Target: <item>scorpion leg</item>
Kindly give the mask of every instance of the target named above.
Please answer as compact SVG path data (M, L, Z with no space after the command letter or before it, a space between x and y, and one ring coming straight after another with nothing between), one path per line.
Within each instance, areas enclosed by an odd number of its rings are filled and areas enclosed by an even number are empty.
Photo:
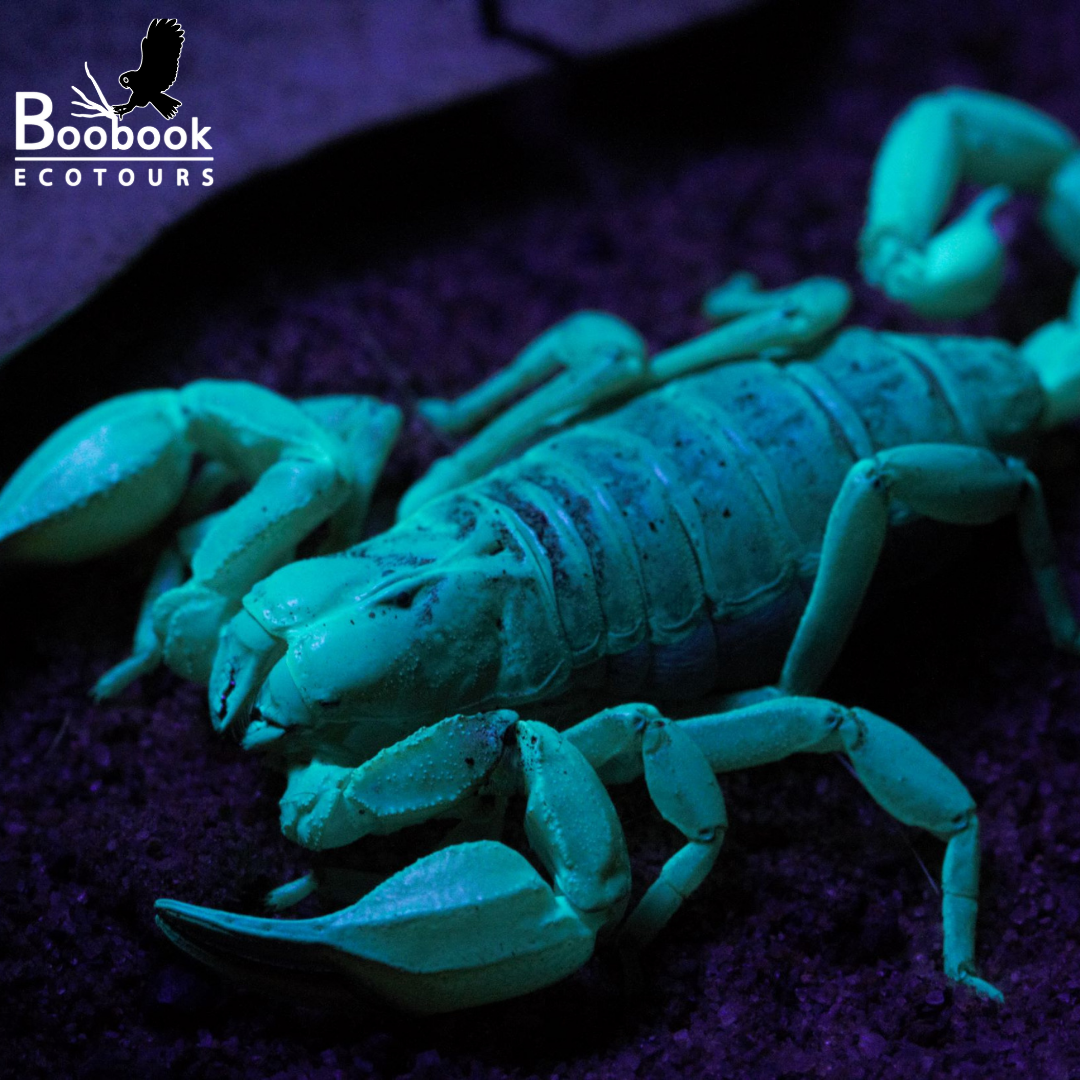
M862 709L845 709L822 699L788 698L769 701L725 714L695 718L678 724L698 745L715 771L722 772L780 760L797 752L843 752L871 797L898 821L927 830L947 844L942 874L944 947L945 974L988 997L1001 1001L1001 992L974 974L974 941L977 906L979 861L978 826L974 801L956 775L912 736L885 719Z
M180 585L184 579L186 567L185 560L178 549L170 546L159 557L146 590L137 620L131 655L102 674L95 683L90 692L94 700L101 701L117 695L133 682L152 671L161 663L163 656L162 643L154 627L154 605L159 597Z
M643 387L647 346L637 331L618 317L600 312L579 312L550 329L529 345L509 366L454 403L431 399L422 403L421 410L435 426L450 432L466 431L499 412L510 399L553 375L550 381L504 411L454 453L437 461L429 471L403 495L397 517L404 518L430 499L479 476L552 423L562 422L606 400Z
M918 97L894 122L883 142L874 167L866 223L859 241L864 277L892 298L927 316L961 316L980 310L996 296L1003 274L1003 248L991 225L994 213L1009 196L1009 188L1049 192L1042 219L1062 250L1080 262L1080 217L1077 213L1080 173L1076 138L1064 125L1030 106L992 93L954 88ZM980 185L993 184L952 225L933 236L959 184L966 180Z
M321 427L335 434L342 442L345 450L343 464L349 479L348 493L343 503L330 519L328 535L321 548L323 552L339 551L361 540L372 495L401 429L403 418L400 409L367 395L328 395L300 400L298 406Z
M620 931L620 945L635 950L647 944L668 922L688 896L699 886L716 862L728 825L723 795L709 760L681 724L667 720L651 705L633 704L605 710L567 730L563 736L580 749L605 782L622 782L643 772L649 796L662 817L682 833L686 843L668 860Z
M296 834L327 847L367 832L384 832L461 808L478 788L502 782L520 785L527 797L525 833L554 882L554 890L519 854L499 843L484 841L449 846L405 868L343 911L314 919L286 920L247 917L167 900L157 902L158 921L167 935L184 950L224 972L287 989L291 973L298 972L318 990L342 980L353 989L421 1013L445 1011L515 996L555 982L579 968L590 956L597 933L621 918L629 890L629 867L622 831L602 781L574 745L546 725L523 721L506 711L471 717L452 717L389 748L358 769L291 776L282 817L295 817ZM309 886L303 879L286 887L285 903Z
M768 350L790 353L818 339L842 319L850 304L850 289L837 279L813 278L776 291L761 290L752 276L742 273L708 295L704 304L707 317L728 324L647 359L647 347L638 333L614 316L591 312L578 313L539 337L503 371L457 402L427 401L423 411L435 425L452 432L466 429L497 411L506 401L562 367L566 370L499 416L453 454L440 460L402 497L398 517L402 519L434 497L480 475L549 425L557 424L621 396L650 389L686 373Z
M1025 556L1034 577L1055 646L1076 652L1079 634L1060 575L1039 481L1019 459L1003 457L986 449L948 444L919 444L887 450L856 463L849 472L828 518L818 571L811 594L784 665L779 686L788 693L813 693L828 673L847 638L874 571L885 540L890 502L895 498L926 518L950 524L979 525L1016 512Z
M153 608L158 598L166 592L182 584L190 572L193 553L215 515L208 512L225 490L238 480L237 473L220 462L208 460L198 469L180 503L176 513L180 520L193 522L178 531L175 544L167 546L159 558L144 594L136 624L131 656L105 672L96 682L90 693L95 700L101 701L116 695L143 675L153 671L163 659L162 643L154 629Z
M664 817L683 832L688 843L670 859L624 927L623 940L631 945L646 941L658 932L713 866L726 823L723 804L714 775L778 761L797 753L845 753L863 786L881 807L902 823L926 829L947 844L942 873L945 973L981 994L1000 1001L1000 992L974 974L974 937L977 907L979 854L975 804L959 779L935 756L901 728L863 709L846 709L826 700L803 697L781 697L721 713L672 722L665 720L649 705L629 705L604 711L566 731L565 738L576 745L607 783L622 783L644 772L650 794Z
M581 311L557 323L531 342L505 367L474 388L452 402L434 398L422 400L418 406L420 413L437 429L447 434L464 434L477 429L504 410L513 400L534 389L559 371L592 366L596 357L619 350L644 355L644 344L636 331L618 317L603 312Z
M781 289L763 290L753 275L744 272L733 275L729 280L706 295L702 311L709 320L724 325L655 354L649 362L650 386L657 386L671 379L721 363L766 354L773 358L782 358L802 351L838 325L850 308L851 292L846 284L835 278L813 277Z
M131 656L106 671L96 682L90 693L94 699L100 701L115 696L140 677L154 670L164 657L163 643L155 628L154 607L161 596L183 584L185 577L190 576L192 556L218 514L206 515L179 530L174 543L165 548L159 557L143 597L136 625ZM214 496L236 479L234 473L209 461L200 471L181 503L178 513L183 517L189 516L185 512L204 508L213 501Z

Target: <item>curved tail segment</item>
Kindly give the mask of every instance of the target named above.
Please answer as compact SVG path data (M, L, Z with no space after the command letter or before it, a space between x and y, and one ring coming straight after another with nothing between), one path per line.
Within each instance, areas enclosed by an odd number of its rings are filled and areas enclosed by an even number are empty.
M1065 256L1080 266L1080 158L1076 136L1060 122L1021 102L983 91L951 88L917 98L891 125L874 165L866 223L859 241L862 270L866 280L893 299L928 317L962 317L982 309L994 299L1003 278L1004 249L994 227L994 215L1016 190L1043 194L1042 223ZM947 227L937 231L961 182L990 187Z

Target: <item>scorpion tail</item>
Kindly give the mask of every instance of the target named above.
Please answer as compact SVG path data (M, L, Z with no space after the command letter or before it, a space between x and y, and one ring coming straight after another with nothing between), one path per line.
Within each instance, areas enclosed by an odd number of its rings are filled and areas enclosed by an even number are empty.
M993 226L993 216L1012 190L1031 191L1046 195L1042 221L1059 247L1071 258L1080 262L1080 228L1076 227L1080 169L1075 135L1054 118L1020 102L984 91L951 88L917 98L894 122L884 141L874 167L866 223L859 241L865 280L927 317L962 317L982 309L993 299L1002 281L1004 250ZM992 186L945 231L937 232L961 180Z
M592 952L595 937L565 898L557 895L522 855L496 842L484 841L447 847L405 868L349 907L326 916L297 920L244 916L165 899L156 902L157 924L178 947L228 976L295 999L298 987L323 1000L340 998L344 992L378 999L416 1013L439 1013L525 994L562 979L584 964Z

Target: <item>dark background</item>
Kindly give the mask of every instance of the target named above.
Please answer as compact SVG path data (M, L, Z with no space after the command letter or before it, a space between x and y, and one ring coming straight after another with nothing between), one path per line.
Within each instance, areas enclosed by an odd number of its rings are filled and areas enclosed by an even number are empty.
M537 995L451 1017L416 1021L360 1006L329 1012L239 992L186 962L152 926L152 900L161 895L254 912L262 892L309 865L277 832L279 778L210 733L202 690L159 672L108 705L91 706L85 688L124 653L154 549L150 542L86 568L8 571L3 578L0 683L0 1073L13 1076L749 1077L1074 1076L1079 1070L1080 662L1052 653L1010 524L983 530L962 562L866 621L825 690L833 698L870 707L912 731L960 775L980 803L984 853L978 965L1007 996L1000 1008L951 987L940 970L939 844L891 822L834 758L799 759L724 779L732 826L716 870L645 956L644 987L627 998L616 966L602 956L569 981ZM462 391L553 321L584 305L618 312L660 347L703 329L696 310L702 291L741 267L777 286L811 273L833 273L857 284L856 320L888 328L926 327L858 284L854 251L872 158L888 122L915 94L955 83L1013 93L1080 129L1080 14L1071 2L769 2L676 39L556 74L527 86L341 143L227 193L180 223L91 303L0 370L0 475L73 413L111 394L209 376L250 378L292 395L359 389L409 406L419 395ZM1031 201L1018 199L1004 219L1014 238L1008 283L996 307L962 328L1017 339L1063 311L1073 274L1038 231ZM1080 605L1080 507L1076 432L1061 438L1046 488L1071 594ZM635 785L618 795L640 882L653 875L675 842ZM414 421L386 479L389 498L441 447Z

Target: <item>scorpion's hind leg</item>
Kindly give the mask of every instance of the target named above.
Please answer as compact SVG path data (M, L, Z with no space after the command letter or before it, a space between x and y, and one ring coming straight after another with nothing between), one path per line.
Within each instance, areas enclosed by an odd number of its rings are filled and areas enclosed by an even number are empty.
M851 291L845 283L836 278L812 277L778 289L763 289L754 275L741 271L705 295L701 313L718 327L662 351L652 357L649 365L650 385L656 386L678 377L731 361L764 355L777 360L803 354L838 325L846 315L851 303Z
M453 454L440 460L402 498L398 517L404 518L434 497L475 478L550 427L627 396L656 387L680 375L769 350L776 356L791 354L819 339L842 319L850 304L850 289L837 279L811 278L784 289L765 291L746 273L710 293L705 302L706 318L727 324L648 358L647 345L635 329L611 314L583 311L566 319L536 339L504 369L454 403L428 399L420 409L436 427L455 433L471 429L492 416L496 417ZM527 389L533 392L507 408L508 403Z
M567 420L607 400L642 388L648 347L638 332L620 318L603 312L583 311L568 317L536 338L506 367L454 403L430 398L421 403L420 410L436 428L457 434L487 425L454 453L437 461L429 471L405 493L397 516L402 519L434 497L474 479L540 434L546 426ZM527 395L512 405L515 398L528 391Z
M418 732L354 770L321 765L293 771L281 808L284 831L312 847L336 847L369 833L385 833L438 816L467 813L478 793L523 790L527 797L525 833L554 882L553 889L521 854L489 840L448 846L404 869L344 910L315 919L291 920L246 917L161 899L157 906L159 924L181 948L225 973L287 989L293 971L318 989L338 983L420 1013L447 1011L524 994L568 976L590 957L597 933L621 918L629 891L629 866L622 830L604 786L581 752L547 725L521 721L506 711L449 719Z
M144 596L136 624L131 655L101 674L89 693L99 702L117 695L133 682L152 671L161 663L163 656L162 643L154 627L154 605L159 597L183 582L186 570L185 562L177 548L169 547L159 557Z
M638 703L606 709L567 730L563 736L580 750L606 783L622 783L643 774L650 798L662 817L682 834L685 843L665 864L622 928L619 937L622 948L634 951L648 943L669 921L689 895L700 885L716 862L728 825L724 799L712 765L681 724L668 720L650 705Z
M779 686L787 693L813 693L828 673L845 643L874 571L885 540L891 502L895 499L927 518L949 524L980 525L1016 512L1024 554L1034 577L1055 646L1077 652L1079 631L1061 580L1039 481L1021 461L981 448L948 444L918 444L887 450L855 464L848 473L828 519L817 573L811 594L784 665Z
M829 701L803 697L781 697L724 713L671 722L645 704L606 710L568 730L564 737L577 746L607 783L625 782L644 772L649 792L664 817L682 831L687 843L671 858L624 926L621 942L631 946L643 943L658 932L713 866L726 825L723 802L714 775L774 762L800 752L847 754L860 781L877 803L898 820L927 830L948 844L942 873L945 973L982 994L1000 1001L1000 992L974 974L974 938L977 907L979 854L975 804L961 782L942 762L902 729L863 709L845 709Z
M1065 254L1080 263L1080 158L1076 157L1077 139L1066 127L1040 111L1017 101L987 92L953 88L919 97L897 118L885 138L874 167L866 224L859 239L864 277L892 298L927 316L959 317L980 310L995 297L1003 276L1003 247L993 228L993 215L1014 188L1047 193L1042 221ZM995 186L981 195L951 225L934 235L961 181Z

